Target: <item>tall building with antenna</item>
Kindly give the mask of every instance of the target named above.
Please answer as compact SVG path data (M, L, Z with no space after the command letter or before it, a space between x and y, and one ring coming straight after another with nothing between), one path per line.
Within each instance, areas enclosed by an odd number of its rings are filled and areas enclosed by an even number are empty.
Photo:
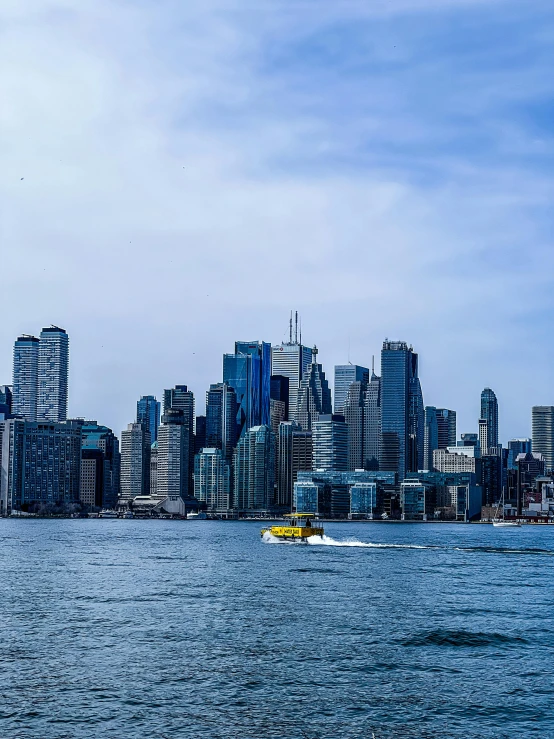
M369 370L368 368L348 363L347 365L335 365L334 382L334 390L333 405L335 414L344 414L345 404L350 386L353 382L359 382L366 386L369 382Z
M294 313L294 325L292 311L289 323L289 340L271 348L272 375L286 376L289 380L289 392L288 417L292 420L296 419L297 408L298 390L303 377L311 362L312 349L302 344L302 333L298 312Z

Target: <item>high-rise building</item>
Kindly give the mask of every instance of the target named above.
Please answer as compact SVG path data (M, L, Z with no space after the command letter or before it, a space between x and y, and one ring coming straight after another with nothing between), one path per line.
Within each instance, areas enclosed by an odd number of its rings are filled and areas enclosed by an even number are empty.
M363 381L353 381L348 389L346 398L343 404L343 411L348 430L348 470L363 469L365 464L364 447L365 419L365 410L367 383Z
M196 429L194 439L194 451L195 455L200 452L203 448L207 446L206 439L206 415L196 415Z
M481 452L481 455L487 455L490 446L489 439L489 422L486 418L481 418L478 422L479 444Z
M456 445L456 412L448 409L437 408L433 406L425 406L424 457L423 469L427 470L433 470L433 451L437 449L446 449L447 447Z
M127 429L121 432L121 461L120 484L120 496L122 500L127 502L138 496L148 496L150 491L150 461L151 447L150 434L141 423L129 423Z
M312 353L309 347L302 345L301 334L299 341L298 328L298 315L296 314L295 330L293 335L292 313L291 313L289 336L289 341L271 348L271 357L272 367L271 374L286 377L289 381L289 401L287 411L287 420L297 420L298 388L311 361Z
M230 463L237 440L237 417L238 409L237 396L234 388L225 382L212 384L206 394L206 432L205 447L221 449L226 460Z
M158 443L157 441L152 444L151 448L150 471L150 496L155 498L158 497L157 490L157 477L158 473L157 471L158 467L157 463L158 457Z
M195 409L195 400L193 394L186 385L177 385L173 388L164 390L163 414L167 414L170 409L183 411L183 422L186 428L186 433L188 446L187 455L187 467L185 473L188 481L186 489L188 494L192 490L193 478L194 457Z
M424 413L423 400L418 375L418 355L404 342L394 342L386 340L383 344L381 363L381 416L382 440L380 462L380 469L398 472L400 482L404 479L408 471L414 471L423 466L424 438Z
M188 471L190 467L190 433L189 429L190 421L182 409L168 407L162 417L162 423L158 430L157 473L157 497L175 500L179 498L186 500L192 493L189 480Z
M34 422L21 419L10 419L0 424L2 428L2 441L0 477L0 515L4 516L18 510L31 511L47 506L67 505L79 502L80 471L81 463L81 425L72 421L64 423Z
M292 495L298 472L312 470L312 432L303 430L297 422L293 421L280 423L277 446L278 463L277 468L277 494L276 505L281 508L290 510L292 503Z
M275 439L269 425L254 426L242 435L236 447L234 458L234 506L239 512L267 510L273 503L274 494L275 450Z
M223 381L235 390L237 398L237 416L238 436L242 435L247 429L260 425L270 425L270 387L271 365L271 347L269 343L263 342L243 342L237 341L235 345L235 354L223 354Z
M348 467L348 428L343 416L338 414L323 414L313 423L312 430L313 436L312 440L313 444L312 465L314 470L323 470L346 471Z
M5 406L7 413L12 414L12 396L13 398L12 390L12 386L8 385L0 385L0 406Z
M67 417L68 395L69 347L69 341L67 333L64 329L56 326L51 326L42 329L40 336L38 360L38 378L37 419L55 422L64 422Z
M516 461L519 454L528 454L532 452L532 440L529 438L522 438L518 439L512 439L508 441L507 450L507 469L517 470L517 466Z
M495 393L489 388L485 388L481 394L481 413L480 418L487 422L487 448L494 448L498 447L498 402Z
M312 352L312 361L304 373L298 392L298 399L295 420L301 425L304 430L312 430L312 424L322 415L328 415L332 413L331 392L321 365L317 363L317 349L314 345Z
M436 411L438 431L438 449L444 449L450 446L456 446L456 412L452 410L443 408L437 408Z
M136 419L137 423L142 423L150 433L153 444L157 439L157 430L160 423L160 414L161 404L153 395L143 396L137 401L137 414Z
M13 364L13 382L12 413L30 421L35 421L37 417L38 377L39 341L37 337L29 335L23 335L18 337L14 345Z
M470 472L475 474L479 480L481 474L480 459L478 453L478 447L450 447L447 449L435 450L433 453L433 469L439 472L446 473L461 473Z
M283 421L289 420L290 387L290 383L289 378L281 375L272 375L270 379L270 399L284 404L284 416Z
M540 454L544 457L546 470L550 471L554 470L554 406L533 406L532 411L532 444L533 452Z
M371 470L379 470L379 465L381 442L381 378L372 371L371 378L367 388L364 412L364 468Z
M88 491L81 489L81 501L87 504L110 509L115 508L120 492L120 460L119 440L110 428L91 420L83 421L74 421L81 425L82 443L82 457L89 460L84 473L88 481ZM92 491L94 487L94 503L91 502Z
M223 455L221 449L205 447L200 453L195 456L194 487L195 498L201 502L205 503L208 511L227 515L231 508L230 467Z
M347 398L348 390L353 382L359 382L366 386L369 382L369 369L365 367L349 364L343 365L336 365L334 369L334 385L333 406L335 414L345 414L344 408Z

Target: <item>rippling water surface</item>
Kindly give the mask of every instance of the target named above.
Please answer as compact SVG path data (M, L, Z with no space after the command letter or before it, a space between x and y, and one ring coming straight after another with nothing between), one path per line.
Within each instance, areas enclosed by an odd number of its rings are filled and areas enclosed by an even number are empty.
M506 531L483 525L327 524L326 538L309 546L263 543L256 523L238 523L105 520L0 520L0 736L7 739L94 739L101 736L128 739L346 739L359 737L381 739L554 737L554 530L530 526Z

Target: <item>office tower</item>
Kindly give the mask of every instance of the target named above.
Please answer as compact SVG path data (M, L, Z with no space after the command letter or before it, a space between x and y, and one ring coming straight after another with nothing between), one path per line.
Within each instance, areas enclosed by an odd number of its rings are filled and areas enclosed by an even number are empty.
M230 493L230 467L219 448L205 448L195 456L194 479L194 495L197 500L206 504L208 511L221 514L227 514L231 506Z
M116 506L120 492L120 469L121 461L120 456L119 441L111 429L94 421L71 421L81 425L82 445L82 458L89 460L83 473L87 476L88 484L88 491L81 489L81 501L89 505L110 509ZM94 504L90 499L94 487Z
M158 443L157 441L152 444L151 448L150 471L150 496L155 498L158 497L157 492L157 483L158 467L157 463L158 457Z
M349 387L347 393L346 398L343 404L344 416L348 430L348 470L363 469L365 464L364 449L364 443L365 421L364 414L366 398L367 383L362 381L353 381Z
M312 362L306 370L302 379L298 392L298 399L296 411L296 418L292 419L297 421L304 430L312 430L312 424L322 414L328 415L332 413L331 393L321 364L317 364L317 346L312 348Z
M482 391L481 398L481 413L480 418L487 422L487 449L498 447L498 402L495 394L490 388L486 388Z
M150 433L153 444L157 439L157 431L160 421L160 412L161 404L153 395L143 396L137 401L137 414L136 419L137 423L142 423Z
M81 453L80 482L80 502L85 506L89 508L102 508L102 452L98 449L83 449Z
M80 469L81 463L81 429L79 424L72 421L64 423L51 423L11 419L0 424L3 430L0 477L0 516L8 515L18 510L43 512L47 506L67 506L79 502Z
M478 434L474 433L462 433L459 441L456 445L460 447L479 447L479 438Z
M344 414L344 406L346 401L349 388L353 382L359 382L366 386L369 382L369 369L361 366L350 364L345 365L336 365L334 369L334 385L333 406L335 414Z
M234 507L240 511L255 511L267 510L269 506L273 504L274 490L275 450L275 439L270 427L266 425L253 427L244 433L237 444L234 456Z
M34 422L37 418L38 376L39 338L29 335L23 335L18 337L14 345L13 363L12 404L12 413L21 417Z
M533 452L539 453L544 457L546 470L551 472L554 468L554 406L533 406L532 411L532 444Z
M496 504L500 499L502 491L502 457L496 454L486 454L481 456L480 462L481 470L481 475L480 482L482 489L482 504L489 506Z
M280 424L286 421L286 406L285 402L271 398L270 403L270 426L274 434L277 436L279 431Z
M196 417L196 423L195 425L196 429L194 437L194 453L196 454L200 452L203 448L207 446L206 439L206 415L200 415Z
M175 500L180 497L185 501L192 493L188 473L190 462L189 452L190 448L190 418L186 416L183 410L169 407L162 417L162 423L158 430L157 473L157 497L162 498L169 498Z
M444 449L450 446L456 446L456 412L452 410L443 408L437 408L436 412L438 431L438 449Z
M478 422L479 445L481 451L481 455L487 455L489 448L489 423L487 419L481 418Z
M292 504L292 495L298 472L312 469L312 432L303 430L297 422L293 421L280 423L277 444L277 454L278 458L277 469L277 492L276 505L289 511Z
M184 424L186 428L187 439L188 443L187 458L187 462L188 466L186 472L188 482L187 485L187 493L192 490L192 486L194 459L194 442L195 400L193 394L186 385L177 385L173 388L164 390L164 398L163 411L165 415L171 409L183 411Z
M211 448L217 448L221 449L226 460L230 463L237 440L238 431L237 422L238 404L235 389L225 382L212 384L206 394L206 435L205 446Z
M424 421L425 425L424 436L424 461L423 468L428 471L433 471L433 454L434 450L439 449L438 431L437 408L432 406L425 406L425 417Z
M270 387L271 365L271 349L270 344L263 342L235 342L235 354L223 354L223 381L235 390L237 398L237 417L238 437L253 426L270 424Z
M12 396L13 398L12 390L12 386L8 385L0 385L0 405L6 407L6 412L10 414L12 413Z
M367 388L364 412L364 468L371 470L379 470L379 465L381 442L381 378L372 370L371 378Z
M289 341L271 348L271 361L272 365L271 374L286 377L289 381L289 401L287 411L287 420L296 420L298 396L298 390L303 377L311 361L312 353L309 347L302 345L301 332L299 339L298 326L298 314L296 313L295 327L293 332L292 312L289 327Z
M512 439L508 441L507 450L507 469L517 469L516 461L519 454L527 454L532 452L532 440L529 438L522 438L518 439Z
M38 384L37 407L37 419L55 422L61 422L67 419L68 393L69 349L69 339L66 331L56 325L41 329L38 358Z
M312 465L314 470L323 470L346 471L348 467L348 428L343 416L336 414L323 414L313 423L312 430L313 436L312 440L313 444Z
M150 489L150 461L151 447L150 434L141 423L129 423L127 429L121 432L121 461L120 484L120 495L122 500L127 502L138 496L148 496Z
M278 401L284 404L284 410L285 414L284 421L289 420L290 387L290 382L289 378L281 375L272 375L270 379L270 399Z
M380 463L380 469L397 472L401 482L408 472L423 466L424 436L424 413L423 400L418 375L418 355L404 342L392 342L387 340L383 343L381 363L381 417L382 437Z

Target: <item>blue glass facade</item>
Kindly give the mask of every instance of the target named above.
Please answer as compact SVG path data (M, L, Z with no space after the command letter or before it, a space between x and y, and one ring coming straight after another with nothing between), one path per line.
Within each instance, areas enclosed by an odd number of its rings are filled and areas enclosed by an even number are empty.
M485 388L481 395L481 414L480 418L486 420L487 424L487 438L488 448L493 448L498 446L498 403L495 393L489 388ZM482 450L484 454L487 451Z
M141 423L146 430L150 432L152 443L157 440L157 435L160 419L161 403L153 396L142 396L137 403L137 423Z
M270 425L271 353L271 344L264 342L235 342L235 354L223 354L223 382L234 388L237 398L237 424L239 437L251 427L262 425Z

